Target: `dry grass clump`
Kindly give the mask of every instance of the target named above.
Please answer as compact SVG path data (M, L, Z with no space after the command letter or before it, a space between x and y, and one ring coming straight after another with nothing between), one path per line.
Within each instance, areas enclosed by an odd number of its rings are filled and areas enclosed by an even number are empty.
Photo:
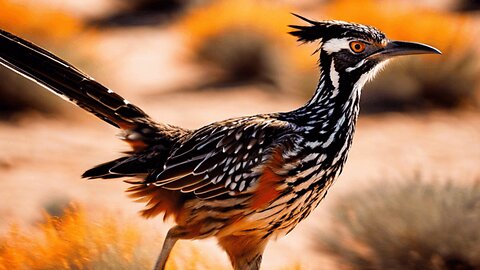
M0 8L1 12L0 21L0 28L9 31L26 39L36 42L41 41L41 45L55 48L61 50L70 44L72 37L79 33L82 27L82 23L78 20L64 13L44 7L38 5L32 6L23 5L15 1L7 0L0 0ZM39 87L3 67L0 67L0 119L10 119L11 116L20 112L31 111L38 111L44 113L51 113L56 111L57 98L43 90Z
M467 270L480 269L480 216L480 184L464 185L449 183L428 183L413 179L402 184L378 186L351 194L341 199L333 210L333 222L330 230L321 231L318 245L321 251L331 254L343 269L378 270L382 269L399 270Z
M71 205L62 211L62 217L57 217L44 214L45 220L32 228L27 229L12 225L8 233L0 237L0 269L10 270L23 269L66 269L147 269L151 268L159 251L152 247L159 248L163 239L157 235L153 237L151 232L142 236L142 232L134 224L119 220L112 215L105 214L98 218L92 219L83 208L77 205ZM173 251L167 266L167 270L188 269L227 269L220 267L217 263L205 258L198 248L189 243L185 242L179 244Z
M365 1L337 0L326 6L322 10L328 17L338 19L373 25L385 32L392 39L422 42L437 47L443 52L443 56L407 57L402 61L396 60L383 73L365 88L363 100L366 111L407 110L438 108L476 107L478 103L478 91L480 91L480 56L476 47L476 37L478 33L474 20L467 15L425 10L406 3L393 1L379 1L371 0Z
M219 0L188 13L180 23L180 28L185 34L192 59L201 64L202 68L209 67L211 72L209 77L214 82L220 82L220 84L253 83L264 83L285 89L296 83L289 78L295 78L299 71L303 71L307 68L312 69L315 65L315 59L309 59L309 51L300 49L295 42L293 38L287 35L289 29L287 25L299 22L289 13L292 9L277 3L253 1L254 0L234 1ZM306 57L311 61L304 61Z
M24 269L35 270L45 270L50 269L61 270L100 269L105 270L130 269L150 269L160 251L163 238L146 227L140 227L110 214L96 215L93 219L80 205L71 204L62 210L60 217L44 214L44 220L31 227L26 228L15 225L11 226L8 232L0 236L0 270L20 270ZM209 251L203 251L191 241L179 241L173 250L166 267L167 270L226 270L230 267L212 259ZM299 264L281 269L301 270Z
M111 216L105 216L102 220L93 221L88 218L86 213L81 207L73 206L64 211L64 215L60 218L45 214L45 221L38 224L32 230L24 230L17 226L12 226L7 234L0 238L0 269L145 269L149 264L149 258L142 253L140 247L141 239L139 231L131 224L120 223Z

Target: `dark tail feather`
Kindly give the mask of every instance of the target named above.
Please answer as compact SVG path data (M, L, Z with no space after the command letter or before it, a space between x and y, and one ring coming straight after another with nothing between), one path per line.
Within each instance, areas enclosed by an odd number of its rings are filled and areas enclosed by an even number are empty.
M151 120L142 110L131 104L120 96L97 82L93 79L68 63L49 52L39 47L12 34L0 29L0 64L1 64L36 82L64 99L73 103L112 125L119 128L126 129L130 129L134 127L139 123L150 126Z
M82 178L94 179L101 178L107 179L110 178L118 178L127 176L131 176L131 174L112 174L110 171L111 168L120 163L126 160L130 157L125 156L96 166L95 167L90 169L83 173Z
M151 159L145 157L143 158L136 156L125 156L112 161L107 162L96 166L94 168L90 169L83 174L82 178L94 179L101 178L116 178L136 176L143 175L147 175L149 171L157 165L158 159L149 158Z

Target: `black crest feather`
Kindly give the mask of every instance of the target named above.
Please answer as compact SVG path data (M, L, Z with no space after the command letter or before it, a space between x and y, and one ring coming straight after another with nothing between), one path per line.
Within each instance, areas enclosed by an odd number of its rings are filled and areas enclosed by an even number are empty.
M288 33L296 37L298 41L306 43L307 42L312 42L321 39L324 41L332 38L351 37L356 37L374 41L377 42L381 42L386 36L380 31L373 27L360 24L336 20L315 21L304 17L294 13L292 15L310 24L305 26L293 25L288 25L295 30Z
M321 29L322 27L320 23L306 18L297 14L293 13L290 13L293 15L310 24L309 26L289 25L290 28L297 29L288 33L298 38L297 41L304 42L311 42L319 39L322 37L322 33Z

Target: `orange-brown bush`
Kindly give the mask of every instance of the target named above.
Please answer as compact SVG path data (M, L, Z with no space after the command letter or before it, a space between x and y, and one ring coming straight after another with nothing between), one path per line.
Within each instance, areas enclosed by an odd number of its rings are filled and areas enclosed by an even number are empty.
M321 230L318 245L321 251L332 255L343 269L360 270L379 270L383 269L398 270L469 270L480 269L480 222L480 184L464 185L449 183L427 183L414 178L399 184L384 184L355 192L340 199L332 211L333 221L330 230Z
M25 230L15 225L11 227L9 232L0 238L0 269L144 269L149 263L146 256L141 251L140 247L141 239L139 231L131 224L120 223L111 216L105 216L102 220L96 221L90 220L83 209L77 206L73 206L65 210L65 214L61 218L45 215L45 220L33 228Z
M44 220L31 227L25 228L13 224L7 233L0 236L0 270L43 269L67 270L76 269L149 269L153 264L163 240L158 234L144 226L129 222L109 214L88 213L80 205L72 204L63 210L63 214L60 218L44 213ZM208 252L203 252L190 241L180 241L173 250L167 265L167 270L230 269L226 266L207 257ZM281 269L301 270L299 264ZM90 214L96 214L94 219Z
M293 38L286 35L289 30L288 25L298 21L289 13L291 9L278 3L247 0L239 1L232 1L220 0L188 13L180 23L180 28L185 34L192 59L213 70L213 78L225 83L252 82L272 84L280 88L286 89L295 85L295 77L306 70L314 70L315 64L315 59L309 57L309 49L298 47Z

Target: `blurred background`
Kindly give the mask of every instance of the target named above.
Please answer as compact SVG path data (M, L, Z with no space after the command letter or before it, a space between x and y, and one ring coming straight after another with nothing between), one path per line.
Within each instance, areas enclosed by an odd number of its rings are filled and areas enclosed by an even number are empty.
M317 82L315 44L300 45L288 34L287 24L303 24L289 13L294 12L313 19L339 19L373 25L385 32L389 38L427 43L440 49L443 56L419 56L397 59L364 88L356 137L343 174L317 209L289 235L269 245L264 258L263 269L480 269L480 45L480 0L364 0L256 0L83 0L0 0L0 27L44 47L76 66L143 109L158 121L193 128L226 118L252 114L291 110L303 104L312 94ZM160 218L144 221L136 213L143 205L132 201L122 192L128 185L118 181L86 181L79 178L86 169L115 157L129 148L116 138L114 129L3 67L0 73L0 269L148 269L159 251L165 234L171 223ZM180 243L173 254L169 269L229 269L228 259L212 240Z

